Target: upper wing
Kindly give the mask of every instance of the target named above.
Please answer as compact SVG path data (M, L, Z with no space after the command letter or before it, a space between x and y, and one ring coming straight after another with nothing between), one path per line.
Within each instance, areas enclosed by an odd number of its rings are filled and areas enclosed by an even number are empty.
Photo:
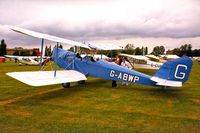
M7 75L20 81L31 86L42 86L56 84L70 82L74 82L82 80L86 80L87 79L84 74L80 73L80 72L72 70L63 70L61 71L57 71L56 77L54 77L54 71L38 71L20 72L14 72L6 73Z
M66 44L76 46L87 48L89 48L86 44L79 42L66 39L50 35L46 34L33 31L17 27L13 26L10 26L10 30L11 29L16 32L22 33L23 34L31 36L38 38L46 39L48 40L57 42Z
M10 29L14 30L13 31L21 33L27 35L32 36L38 38L40 38L48 40L57 42L66 44L80 47L89 48L89 49L92 48L102 50L115 50L124 49L120 47L120 46L112 44L97 44L91 43L87 44L79 42L66 39L58 37L51 35L46 34L33 31L21 28L14 26L10 26Z
M90 48L102 50L118 50L123 49L123 48L117 45L111 44L101 44L89 43L88 45Z

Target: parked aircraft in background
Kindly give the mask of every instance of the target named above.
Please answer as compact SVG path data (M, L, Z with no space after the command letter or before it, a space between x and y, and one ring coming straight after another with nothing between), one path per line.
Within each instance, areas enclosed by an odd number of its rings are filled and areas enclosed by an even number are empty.
M17 60L21 63L19 64L32 65L40 65L40 57L36 56L21 56L9 55L5 55L6 58L9 58ZM42 63L46 58L48 57L43 57L42 59Z
M19 64L32 65L39 65L40 63L40 57L36 56L22 56L8 55L3 55L7 58L9 58L17 60L21 63ZM45 57L43 57L42 61L47 58Z
M127 58L128 62L131 64L132 68L136 68L149 69L159 69L163 63L159 62L152 61L151 59L145 56L141 55L135 55L123 54L118 55L122 58Z
M175 55L159 55L161 59L162 58L164 60L171 60L181 58L179 56Z
M144 55L149 58L149 60L156 62L163 63L167 61L163 59L162 59L158 56L153 55L149 54L150 55Z
M144 85L152 86L156 86L161 87L159 86L181 87L183 83L187 81L192 65L192 61L189 57L184 57L169 61L164 63L156 73L152 76L123 67L116 64L112 63L102 60L94 61L91 56L86 56L81 58L74 52L68 51L55 47L53 50L52 58L55 63L59 66L65 70L58 71L46 71L12 72L6 74L20 81L29 85L36 86L41 86L62 83L63 87L69 87L71 82L84 81L87 79L86 76L90 76L115 81L123 82L127 82ZM73 41L60 38L53 36L24 29L16 27L12 27L11 29L17 32L39 38L42 38L42 48L43 46L44 39L50 40L59 43L65 43L71 45L83 47L88 48L92 48L91 45L87 45L83 43ZM116 82L112 82L112 86L115 87L117 86ZM101 45L102 48L109 49L106 45ZM113 46L113 47L117 48L117 46Z
M81 57L85 57L86 55L91 56L96 60L102 59L107 61L111 61L111 58L105 55L101 54L92 54L94 55L90 54L81 54Z
M192 57L192 59L197 61L200 62L200 57Z

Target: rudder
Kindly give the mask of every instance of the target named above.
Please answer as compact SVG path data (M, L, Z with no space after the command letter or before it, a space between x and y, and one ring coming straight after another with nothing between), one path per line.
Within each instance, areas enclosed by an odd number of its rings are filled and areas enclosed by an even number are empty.
M159 79L172 82L183 83L187 81L192 67L192 60L188 57L185 56L174 60L172 60L168 61L163 64L160 68L154 75L152 80L156 78ZM153 80L156 82L159 82L157 81ZM166 86L171 86L169 85L168 85Z

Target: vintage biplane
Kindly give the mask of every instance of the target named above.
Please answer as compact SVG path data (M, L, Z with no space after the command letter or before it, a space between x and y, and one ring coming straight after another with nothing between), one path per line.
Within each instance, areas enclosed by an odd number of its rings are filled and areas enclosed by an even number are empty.
M41 86L62 83L63 87L69 87L71 82L76 82L83 83L87 78L85 77L89 76L106 79L114 81L134 83L143 85L165 87L167 86L172 87L181 87L183 83L187 81L192 65L192 61L189 57L184 57L169 61L164 63L156 73L152 76L123 67L113 63L102 60L95 61L91 56L80 57L74 52L68 51L55 47L53 50L52 57L53 61L60 67L65 70L43 71L39 71L17 72L11 72L6 74L22 82L32 86ZM44 39L56 42L65 44L92 49L92 48L103 50L120 49L120 47L116 45L105 45L101 44L101 45L85 43L78 42L65 39L46 34L41 33L28 30L17 27L11 27L12 30L23 34L43 39L42 40L41 49L41 54L43 50ZM112 88L117 86L116 82L112 82ZM42 55L40 59L42 61ZM40 64L40 69L42 66Z

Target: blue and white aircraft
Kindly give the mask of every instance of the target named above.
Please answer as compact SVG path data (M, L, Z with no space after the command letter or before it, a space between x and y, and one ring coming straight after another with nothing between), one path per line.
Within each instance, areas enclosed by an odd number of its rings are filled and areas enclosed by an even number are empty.
M91 56L86 56L82 58L79 56L77 56L75 52L68 51L58 48L54 48L52 56L53 61L60 67L65 70L45 71L18 72L12 72L6 74L22 82L32 86L41 86L62 83L63 87L69 87L71 82L76 82L83 83L87 78L85 77L89 76L106 79L114 81L125 82L151 86L168 87L181 87L183 83L187 81L192 67L192 61L189 57L184 57L173 60L168 61L164 63L156 73L152 76L123 67L116 64L112 63L102 60L95 61ZM11 29L18 32L38 38L42 38L42 45L41 49L42 49L44 40L45 39L53 41L60 43L66 43L71 45L89 48L108 49L106 50L110 49L104 45L99 46L97 45L87 44L73 41L60 38L53 36L24 29L16 27L12 27ZM112 82L112 88L117 86L116 82ZM118 46L114 46L110 48L120 49Z

